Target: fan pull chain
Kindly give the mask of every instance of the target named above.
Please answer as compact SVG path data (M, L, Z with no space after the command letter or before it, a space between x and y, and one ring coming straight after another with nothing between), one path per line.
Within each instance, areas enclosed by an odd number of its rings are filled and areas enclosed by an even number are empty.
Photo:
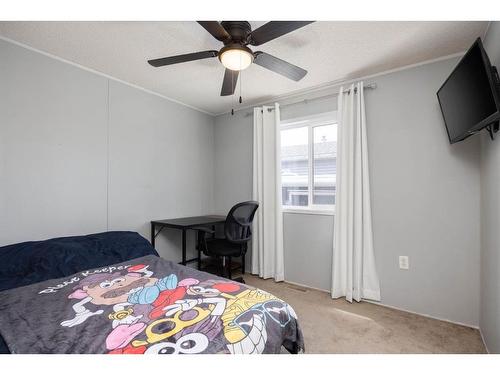
M233 91L232 100L233 108L231 110L231 114L233 117L234 113L234 93ZM233 88L234 86L234 73L235 72L231 71L231 82Z
M243 71L240 71L240 92L239 101L240 105L242 102L242 98L241 94L242 90L242 81Z

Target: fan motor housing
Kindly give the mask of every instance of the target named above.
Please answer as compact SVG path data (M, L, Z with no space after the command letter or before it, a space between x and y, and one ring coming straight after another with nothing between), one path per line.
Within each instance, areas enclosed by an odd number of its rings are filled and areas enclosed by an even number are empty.
M222 21L221 24L226 31L231 35L231 39L230 44L235 42L240 43L247 43L248 36L252 30L251 29L251 24L247 21Z

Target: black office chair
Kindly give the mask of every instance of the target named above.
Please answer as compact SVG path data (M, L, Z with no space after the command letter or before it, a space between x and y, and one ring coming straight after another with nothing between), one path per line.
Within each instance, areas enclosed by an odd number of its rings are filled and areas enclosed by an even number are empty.
M224 238L216 238L214 230L204 227L200 227L192 228L198 230L198 250L203 252L205 255L221 259L220 268L220 276L232 279L232 258L237 257L241 257L241 270L242 276L245 272L245 255L248 249L248 243L252 236L251 227L255 213L259 205L257 201L248 201L239 203L232 207L227 216L224 227ZM244 283L243 276L234 280ZM207 234L212 234L213 238L207 238Z

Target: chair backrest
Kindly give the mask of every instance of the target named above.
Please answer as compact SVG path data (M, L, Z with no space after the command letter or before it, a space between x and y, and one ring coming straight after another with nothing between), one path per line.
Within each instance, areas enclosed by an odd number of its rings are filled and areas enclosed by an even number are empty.
M251 226L255 213L259 206L259 203L255 201L248 201L239 203L232 207L227 216L224 229L226 239L231 242L240 243L248 242L252 237Z

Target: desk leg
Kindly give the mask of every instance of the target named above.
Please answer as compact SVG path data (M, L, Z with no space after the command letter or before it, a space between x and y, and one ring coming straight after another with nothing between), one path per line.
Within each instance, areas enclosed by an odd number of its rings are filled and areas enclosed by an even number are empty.
M197 247L196 245L197 253L197 266L198 270L201 270L201 246L202 239L200 239L206 235L201 233L200 231L197 231L196 237Z
M186 265L186 231L184 228L182 231L182 264L185 265Z
M155 246L155 224L153 223L151 223L151 244L154 249Z

